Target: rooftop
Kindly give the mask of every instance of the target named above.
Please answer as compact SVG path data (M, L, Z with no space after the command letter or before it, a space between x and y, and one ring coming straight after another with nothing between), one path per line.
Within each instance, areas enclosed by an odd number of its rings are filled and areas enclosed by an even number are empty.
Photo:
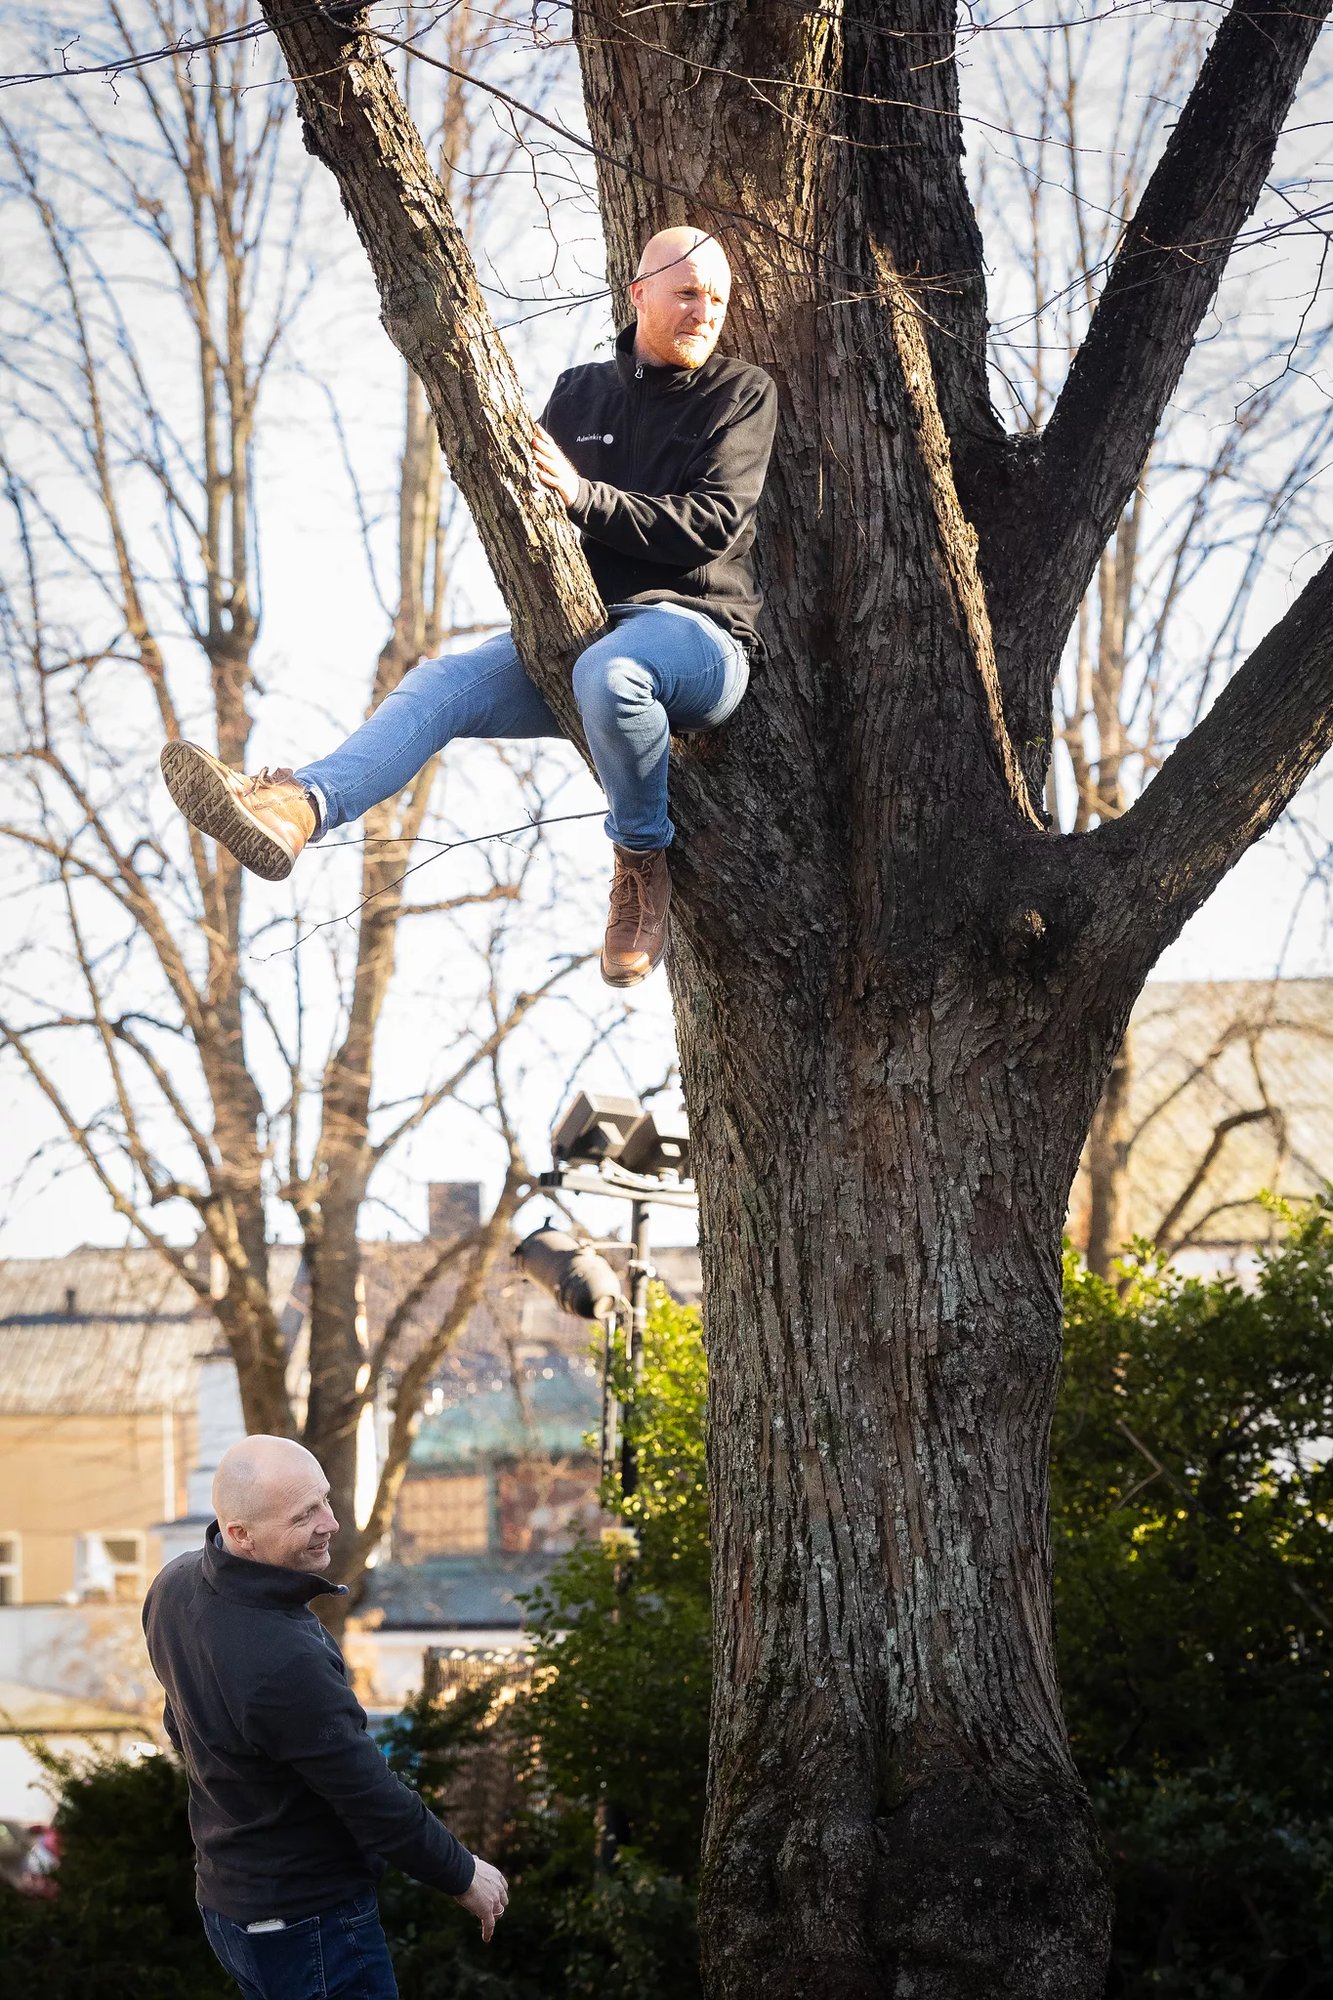
M591 1353L570 1355L553 1350L527 1359L512 1372L453 1379L432 1395L412 1449L412 1470L460 1469L487 1459L576 1456L585 1450L586 1436L598 1429L601 1402L599 1369Z
M558 1558L554 1556L488 1554L476 1556L434 1556L409 1564L381 1564L367 1572L365 1592L355 1611L359 1625L388 1630L449 1629L520 1629L524 1615L518 1599L545 1580Z

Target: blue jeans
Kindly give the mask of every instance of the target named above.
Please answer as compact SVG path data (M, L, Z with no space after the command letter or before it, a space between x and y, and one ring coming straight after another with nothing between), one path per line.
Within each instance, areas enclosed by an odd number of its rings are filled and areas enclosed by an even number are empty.
M610 807L604 828L613 843L643 852L669 846L675 832L666 809L670 733L713 729L730 717L746 690L749 663L742 645L706 615L681 606L610 606L612 629L581 654L574 665L573 690L595 766ZM369 807L402 791L434 754L456 738L554 738L563 734L544 699L526 675L508 632L469 650L417 664L367 721L330 755L297 770L296 777L317 796L321 834L360 817Z
M376 1892L369 1890L316 1915L287 1921L281 1930L255 1931L209 1908L200 1908L205 1930L215 1956L238 1985L246 2000L398 2000L398 1988L381 1923Z

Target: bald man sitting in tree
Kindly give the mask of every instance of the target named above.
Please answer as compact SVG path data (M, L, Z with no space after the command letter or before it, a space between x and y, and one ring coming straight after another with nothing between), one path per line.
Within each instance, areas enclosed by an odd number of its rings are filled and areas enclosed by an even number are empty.
M393 1772L367 1730L367 1719L347 1680L342 1653L309 1607L320 1594L346 1592L326 1577L337 1521L329 1505L329 1483L314 1455L290 1439L253 1434L229 1448L218 1467L211 1492L215 1511L201 1549L178 1556L156 1576L145 1598L143 1621L151 1664L165 1691L164 1725L187 1770L200 1913L212 1951L249 2000L286 2000L316 1994L339 2000L396 2000L398 1990L379 1914L376 1885L387 1861L452 1897L477 1918L488 1941L508 1901L501 1872L468 1851Z
M532 438L534 474L561 498L577 526L610 626L574 663L573 688L589 749L610 807L604 826L614 848L614 877L601 968L610 986L635 986L659 963L665 947L671 886L664 852L674 836L666 794L671 732L713 730L733 714L747 687L761 601L751 563L755 516L773 442L776 396L768 374L715 352L728 305L731 272L719 243L696 229L676 228L657 233L645 247L631 294L637 321L618 336L613 358L562 373ZM188 819L264 879L283 880L305 846L405 788L432 756L455 739L558 737L560 728L505 632L470 650L419 664L358 730L330 755L294 770L235 773L200 747L178 741L164 748L161 767L173 800Z

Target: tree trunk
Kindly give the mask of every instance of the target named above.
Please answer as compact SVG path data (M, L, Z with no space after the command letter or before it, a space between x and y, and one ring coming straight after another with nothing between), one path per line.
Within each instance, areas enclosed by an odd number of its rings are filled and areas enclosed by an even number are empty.
M787 405L761 530L770 658L736 724L677 771L676 916L671 974L703 1209L717 1668L701 1923L709 1995L990 1996L1091 2000L1102 1992L1110 1915L1098 1840L1064 1737L1052 1648L1045 1466L1061 1342L1060 1237L1064 1203L1111 1045L1104 1016L1083 1023L1054 967L1073 934L1005 727L974 538L960 505L941 412L967 393L953 352L939 381L903 271L975 268L975 238L959 189L950 66L889 75L882 43L860 88L932 103L924 142L892 157L893 202L834 147L811 139L805 94L806 135L748 112L717 78L691 100L701 184L688 204L604 166L601 192L618 271L654 222L714 216L739 269L729 344L778 375ZM683 174L662 65L604 32L583 20L585 84L597 144L623 153L629 128L649 174ZM977 297L962 285L932 290L928 317L947 331L973 322ZM784 48L798 86L823 72L817 44ZM720 71L759 65L725 39L708 56Z
M343 1527L334 1558L336 1578L358 1587L364 1575L364 1553L355 1523L357 1432L366 1397L368 1365L362 1321L359 1219L375 1161L369 1130L376 1036L393 973L412 847L426 813L434 773L433 762L413 785L405 801L395 796L372 807L363 818L360 918L345 1030L325 1069L313 1174L296 1193L310 1273L310 1388L304 1437L330 1480L331 1503ZM368 711L372 714L422 655L425 625L424 573L433 560L440 485L432 475L433 440L427 429L419 383L408 377L399 493L400 549L398 604L392 631L378 658ZM331 1600L330 1622L348 1609L346 1600Z
M1048 1001L959 955L908 1005L890 993L849 1004L815 979L785 980L783 1001L710 940L707 1006L682 1007L682 1057L701 1177L715 1553L716 1683L713 1762L702 1896L704 1954L710 1994L946 1997L1007 1992L1063 2000L1100 1994L1109 1915L1096 1833L1066 1745L1053 1663L1048 1588L1046 1450L1061 1349L1061 1203L1086 1118L1088 1061L1053 1047ZM701 984L692 952L676 962L681 998ZM773 1036L774 1004L785 1007L784 1035Z

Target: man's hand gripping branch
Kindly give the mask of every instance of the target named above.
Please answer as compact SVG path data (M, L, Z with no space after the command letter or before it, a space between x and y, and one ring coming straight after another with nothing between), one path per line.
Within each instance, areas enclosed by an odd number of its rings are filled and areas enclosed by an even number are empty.
M534 424L532 446L536 473L540 483L559 494L567 507L573 504L579 487L580 475L549 433L539 424Z

